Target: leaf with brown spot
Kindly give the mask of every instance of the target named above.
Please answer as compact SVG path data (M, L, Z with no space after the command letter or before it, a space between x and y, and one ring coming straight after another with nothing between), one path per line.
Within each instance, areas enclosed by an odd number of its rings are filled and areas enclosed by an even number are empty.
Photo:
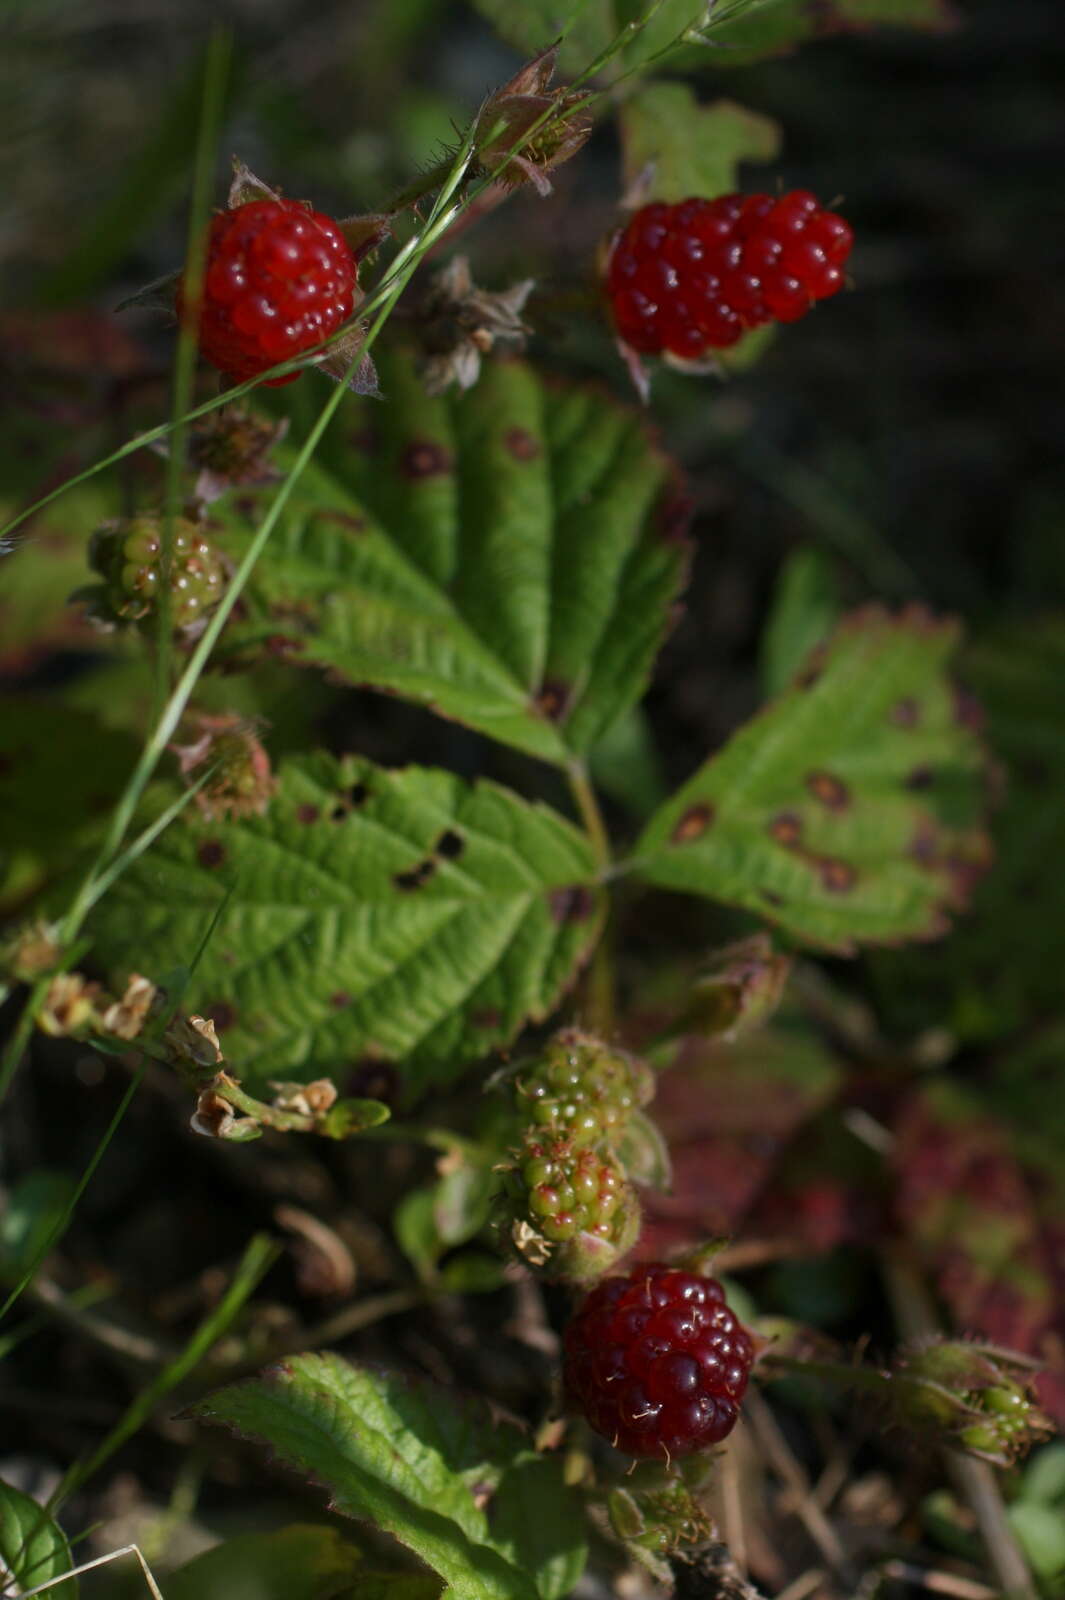
M958 629L915 607L894 616L874 606L848 616L817 656L817 674L801 671L788 689L743 728L651 820L629 864L652 882L767 913L800 940L848 952L859 942L886 943L932 937L947 927L948 913L960 909L988 860L989 846L982 827L984 755L977 735L954 716L954 693L945 671ZM685 821L702 807L713 810L713 827L688 838ZM929 786L916 791L910 779L917 768L932 774ZM902 721L894 713L901 704L910 708Z
M677 468L654 446L643 416L589 387L544 384L523 362L489 363L477 385L464 393L428 395L408 354L396 350L380 355L384 403L346 399L299 484L243 595L243 613L228 628L221 654L264 650L347 681L402 695L558 766L587 753L640 698L662 639L672 624L689 557ZM250 495L248 505L218 501L223 543L236 558L244 551L258 523L258 502ZM372 426L373 455L351 447Z
M337 1076L363 1054L400 1063L408 1095L434 1082L451 1082L488 1049L508 1043L526 1022L548 1016L598 940L604 907L590 847L578 830L557 813L489 783L469 783L447 772L413 768L391 773L363 759L320 756L282 763L277 794L265 815L170 829L122 876L94 913L95 955L112 969L164 972L186 962L209 926L213 929L184 1004L231 1008L225 1049L252 1094L271 1080Z

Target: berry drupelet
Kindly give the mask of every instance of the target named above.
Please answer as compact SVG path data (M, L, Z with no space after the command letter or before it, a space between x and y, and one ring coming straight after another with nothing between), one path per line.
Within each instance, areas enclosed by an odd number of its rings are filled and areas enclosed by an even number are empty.
M646 354L668 353L685 360L699 360L709 351L732 347L745 332L770 322L796 322L816 301L830 297L845 285L843 266L852 248L853 232L843 218L823 208L811 192L796 189L781 196L731 194L711 201L695 198L671 205L657 202L638 210L615 242L607 267L606 289L616 330L629 347Z
M657 1263L603 1281L591 1292L568 1327L565 1336L564 1383L569 1404L584 1415L595 1430L621 1450L635 1456L670 1459L715 1445L733 1429L747 1384L753 1355L752 1341L725 1303L724 1292L718 1281Z
M240 383L323 342L351 316L355 301L357 264L338 223L302 203L279 199L257 199L217 214L210 223L198 320L186 299L184 278L177 288L176 307L179 318L198 321L198 339L202 355L231 379ZM292 381L301 374L293 373L265 381L272 387Z

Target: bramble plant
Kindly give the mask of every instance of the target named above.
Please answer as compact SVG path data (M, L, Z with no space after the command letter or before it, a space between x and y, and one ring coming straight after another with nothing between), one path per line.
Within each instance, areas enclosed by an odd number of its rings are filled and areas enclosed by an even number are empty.
M36 1034L117 1063L130 1079L110 1128L74 1188L33 1172L8 1193L0 1253L5 1317L26 1294L85 1321L74 1291L55 1287L47 1265L136 1093L180 1097L185 1125L209 1142L290 1150L303 1136L386 1207L358 1248L315 1216L314 1183L274 1214L300 1238L297 1273L338 1302L319 1337L256 1313L255 1293L278 1251L256 1236L183 1347L166 1352L104 1439L70 1465L45 1504L0 1481L0 1583L74 1600L77 1562L57 1515L163 1403L259 1446L372 1534L305 1522L232 1536L161 1580L168 1600L233 1593L396 1600L551 1600L616 1592L755 1596L727 1547L747 1433L790 1460L767 1402L746 1390L868 1398L883 1430L948 1449L1002 1585L1035 1594L990 1468L1011 1466L1053 1429L1036 1362L987 1338L942 1338L910 1259L886 1273L895 1328L857 1356L739 1283L745 1240L714 1240L711 1213L668 1197L671 1162L714 1079L760 1095L773 1149L835 1097L848 1058L877 1079L854 1125L877 1169L975 1111L918 1084L896 1135L876 1122L883 1080L934 1066L859 1021L837 969L818 962L871 953L948 938L988 867L993 767L978 710L952 674L960 628L917 602L841 609L796 562L783 580L765 627L766 700L670 794L650 758L645 692L682 603L692 555L685 477L650 426L659 383L739 384L772 337L801 341L850 272L851 224L805 189L743 193L738 164L776 161L781 130L729 99L706 103L665 72L724 69L804 39L811 9L782 0L579 6L555 44L553 3L479 0L479 10L531 59L473 115L454 146L375 211L337 218L236 163L228 201L207 218L230 44L219 32L207 54L186 261L142 296L177 328L172 413L14 516L12 568L32 582L35 520L56 500L82 536L72 615L98 659L93 685L41 729L33 696L4 697L0 765L21 787L0 792L0 977L11 1027L0 1078L5 1093ZM616 392L548 367L570 302L481 268L472 224L501 206L551 206L553 184L613 119L624 158L598 260L586 260L579 315ZM428 718L410 717L410 763L397 768L326 734L330 706L351 685L393 697L458 726L449 767L417 761ZM681 920L712 904L722 936L681 961L635 953L630 908L663 898ZM444 1361L411 1375L459 1300L474 1304L484 1392L460 1395ZM328 1348L387 1316L409 1316L422 1330L385 1365ZM941 24L938 0L834 2L841 19ZM938 1250L953 1225L925 1202L915 1155L907 1204ZM108 504L102 472L138 453L135 502ZM806 1496L839 1589L859 1571ZM506 1339L524 1340L528 1370L510 1397ZM371 1258L402 1286L374 1298L360 1280Z

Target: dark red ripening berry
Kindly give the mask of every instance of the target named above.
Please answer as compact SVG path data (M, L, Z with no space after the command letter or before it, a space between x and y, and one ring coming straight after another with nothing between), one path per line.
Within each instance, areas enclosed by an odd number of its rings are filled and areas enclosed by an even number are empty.
M724 196L714 200L690 199L673 205L657 202L638 210L615 242L607 268L606 289L617 334L632 348L646 354L668 353L687 359L699 359L709 350L729 348L747 331L772 321L791 322L804 315L814 302L835 294L845 283L843 268L854 238L844 218L824 209L809 191L795 190L776 198L764 194Z
M723 1288L716 1280L655 1263L603 1281L587 1297L565 1333L564 1380L568 1403L583 1414L597 1432L629 1455L670 1459L718 1444L734 1427L754 1356L751 1338L725 1304Z
M199 348L206 359L235 381L244 381L324 341L352 315L358 265L337 223L300 202L261 198L217 214L210 223L198 328ZM183 278L175 295L179 319L194 318L194 309L186 304ZM295 380L299 372L265 381L273 387Z

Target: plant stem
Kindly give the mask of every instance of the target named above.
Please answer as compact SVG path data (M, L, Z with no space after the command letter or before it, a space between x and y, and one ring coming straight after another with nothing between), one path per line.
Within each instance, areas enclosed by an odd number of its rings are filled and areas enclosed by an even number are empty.
M608 909L607 921L593 954L584 985L584 1000L589 1028L604 1037L609 1037L614 1030L615 1010L614 965L611 944L611 915ZM610 840L596 795L585 766L575 759L566 769L571 794L591 847L595 862L601 876L609 870L612 858Z
M609 837L593 786L583 763L575 761L568 765L566 771L572 797L592 847L597 866L602 869L609 868L612 859Z
M1024 1556L1008 1520L998 1483L992 1468L986 1463L948 1449L944 1453L947 1469L958 1492L968 1503L976 1518L992 1569L1005 1600L1038 1600L1038 1595ZM884 1270L887 1289L900 1331L906 1339L923 1338L940 1332L928 1292L908 1260L897 1252L887 1256Z

